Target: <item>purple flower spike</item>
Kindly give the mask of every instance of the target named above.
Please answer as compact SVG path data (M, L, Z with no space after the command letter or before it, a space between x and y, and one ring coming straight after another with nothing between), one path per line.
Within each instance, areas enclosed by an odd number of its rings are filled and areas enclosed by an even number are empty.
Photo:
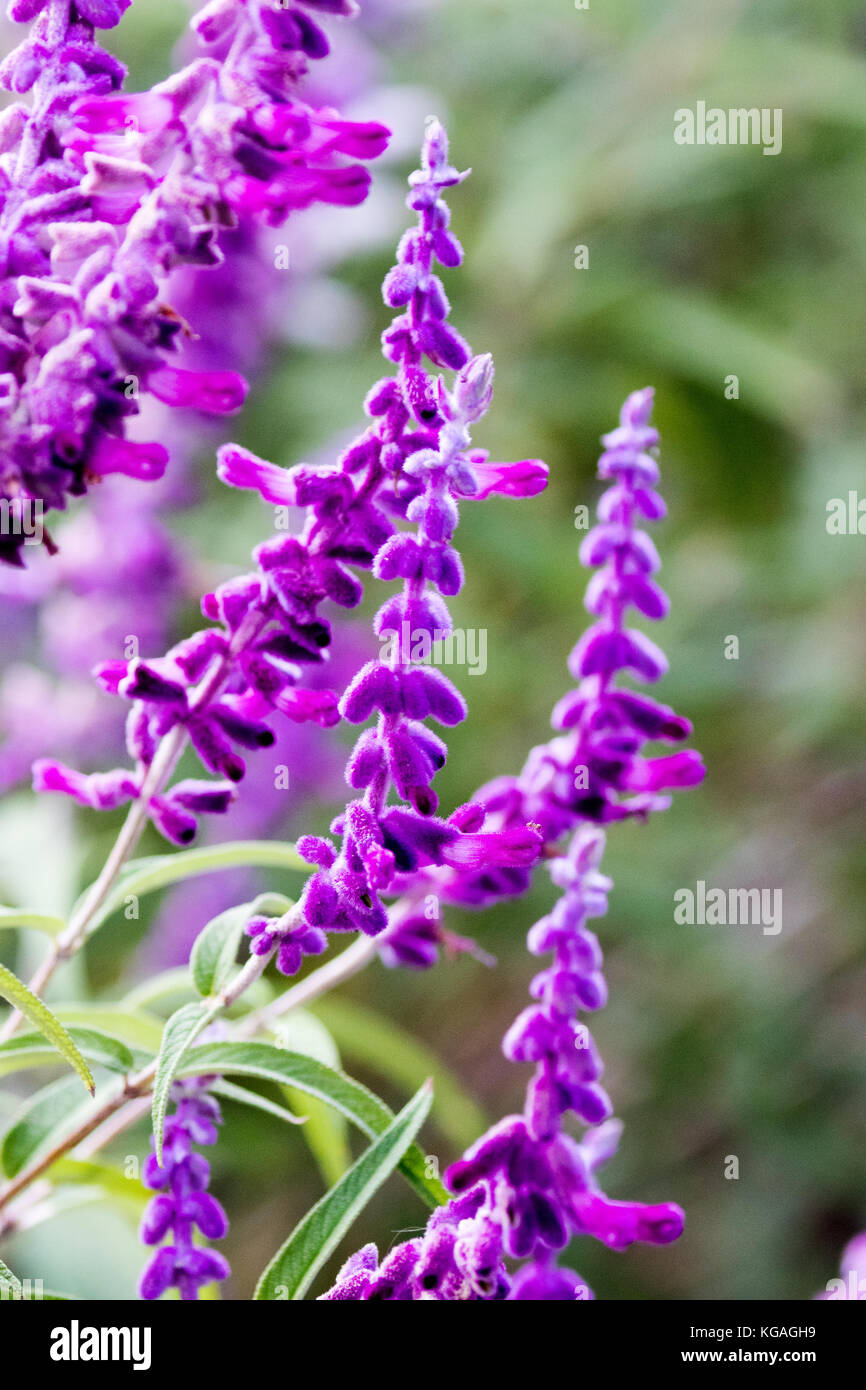
M600 944L587 923L606 912L611 880L600 872L605 824L668 806L658 790L695 786L704 777L700 756L691 750L645 759L641 750L649 741L681 742L692 728L668 707L616 684L623 671L652 682L666 670L665 656L641 633L622 626L629 606L652 618L663 617L667 604L648 576L660 566L655 547L634 520L664 516L664 504L650 489L658 479L657 432L649 425L653 392L635 392L623 405L619 428L605 437L599 473L613 482L599 505L600 523L583 542L582 561L603 567L591 584L588 607L599 619L578 644L570 664L581 685L557 704L553 724L564 732L551 743L533 750L521 776L493 782L451 819L459 833L428 856L410 853L404 887L469 904L493 901L526 889L531 866L542 850L561 898L528 933L532 955L552 954L552 962L532 979L532 1003L507 1031L502 1047L509 1060L534 1066L522 1115L507 1117L487 1132L443 1176L454 1197L430 1218L423 1238L395 1248L375 1273L367 1257L362 1278L347 1264L327 1298L475 1299L525 1301L591 1300L593 1293L573 1271L556 1266L556 1253L575 1235L590 1235L618 1251L637 1241L663 1245L679 1238L685 1219L678 1205L612 1201L599 1188L595 1172L616 1150L621 1128L601 1084L602 1060L580 1013L604 1007L607 995ZM387 933L381 950L389 964L423 965L434 960L439 932L410 914ZM567 1134L563 1122L570 1113L589 1128L579 1143ZM463 392L484 399L478 376ZM511 1277L505 1259L525 1262ZM388 1279L386 1267L399 1268L399 1280ZM554 849L568 832L571 842Z
M342 841L340 850L308 884L292 919L313 928L380 934L388 920L380 894L395 885L400 873L425 864L483 868L529 866L542 847L537 832L523 825L484 835L454 824L436 818L438 799L431 783L447 758L446 744L424 721L451 726L465 718L465 701L448 677L428 667L432 642L452 631L445 599L459 592L464 572L453 543L461 499L498 491L528 497L545 485L547 469L538 461L496 466L496 479L483 474L485 455L471 448L470 429L490 407L494 366L488 354L475 356L447 321L450 307L433 264L458 265L462 255L448 228L451 217L442 192L462 179L448 162L448 139L440 123L431 119L408 201L419 221L400 241L397 264L384 279L384 302L402 310L383 336L383 353L397 370L370 391L365 405L372 423L331 470L279 469L232 444L220 452L219 474L230 486L255 488L267 501L310 506L310 519L303 535L267 543L256 556L278 603L296 622L309 622L320 596L354 607L362 591L348 564L370 567L379 580L402 579L403 590L385 603L374 620L382 651L349 682L338 711L350 723L362 724L375 715L376 726L362 731L347 765L347 783L361 795L332 828ZM436 941L413 927L404 946L390 947L388 957L422 965L436 958ZM280 683L271 654L246 668L264 694ZM293 945L282 944L280 968L292 974L301 961ZM293 690L270 696L285 713L308 693ZM452 385L430 371L430 364L456 372ZM388 806L392 788L406 807ZM396 529L399 522L409 522L414 531Z
M197 1300L201 1286L228 1278L231 1269L220 1252L194 1245L195 1228L207 1239L220 1239L227 1234L228 1222L221 1204L208 1192L209 1164L191 1146L215 1144L221 1116L217 1102L207 1093L208 1077L173 1083L172 1092L176 1112L165 1123L162 1167L152 1153L145 1163L142 1178L144 1185L157 1193L144 1212L140 1233L144 1245L158 1245L171 1233L171 1243L161 1246L143 1272L139 1285L140 1296L147 1301L157 1299L172 1286L178 1289L182 1300Z

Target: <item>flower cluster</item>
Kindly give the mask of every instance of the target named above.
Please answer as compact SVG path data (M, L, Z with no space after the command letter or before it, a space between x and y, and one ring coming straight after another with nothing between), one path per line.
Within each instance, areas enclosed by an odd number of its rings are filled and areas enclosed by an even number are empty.
M195 1226L207 1239L221 1239L226 1233L229 1225L221 1204L207 1191L211 1174L207 1160L193 1149L193 1145L215 1144L221 1116L218 1102L208 1093L209 1077L173 1083L172 1096L176 1111L166 1120L162 1167L153 1152L144 1163L143 1183L156 1194L147 1206L141 1225L141 1240L148 1246L161 1245L141 1275L139 1293L144 1300L155 1300L171 1287L177 1288L182 1300L196 1300L201 1286L228 1278L231 1269L221 1253L194 1244L193 1235ZM169 1232L172 1238L171 1244L160 1245Z
M151 821L168 840L187 845L195 836L199 815L226 812L245 773L245 761L236 748L254 750L272 746L275 737L266 720L276 709L296 722L311 720L326 727L338 720L335 692L297 688L304 664L322 662L330 639L330 624L317 617L307 582L306 556L298 540L281 538L257 548L258 571L219 587L202 601L204 614L222 626L203 629L174 646L162 659L107 662L96 670L101 687L132 702L126 730L127 746L136 768L84 775L52 759L39 759L33 766L35 790L61 792L94 809L107 810L143 798ZM185 779L166 792L163 788L187 737L206 768L220 781ZM339 602L356 603L360 595L350 572L334 562L334 575L348 581L330 594Z
M447 822L432 815L437 803L429 784L445 756L444 744L423 722L430 715L443 725L459 722L466 710L460 694L440 672L411 662L412 634L447 634L451 624L443 596L459 591L463 569L450 541L457 522L457 499L502 491L511 496L530 496L546 484L546 468L536 460L488 466L485 453L470 448L469 426L485 413L492 395L491 358L474 357L449 324L443 288L430 268L433 256L460 257L441 192L462 177L448 164L446 133L432 121L425 142L422 169L412 177L409 203L419 214L419 228L402 239L398 268L414 278L409 308L384 335L385 353L398 364L396 375L377 384L366 403L373 423L331 467L281 469L232 444L220 449L218 475L230 486L253 488L272 504L307 508L307 522L302 535L279 535L256 548L257 571L222 585L202 603L205 616L220 623L175 645L164 658L107 662L97 672L103 688L132 702L126 742L137 767L86 776L47 758L34 766L35 788L62 792L97 810L142 798L157 829L175 843L190 843L200 814L226 811L246 766L236 749L269 747L274 737L265 720L274 712L327 726L343 716L358 724L378 710L379 726L361 735L346 772L351 787L366 791L334 826L344 841L339 856L328 841L304 836L298 849L323 871L311 878L297 912L310 928L382 930L387 916L378 895L397 874L428 864L445 864L464 869L529 864L537 856L538 834L517 823L496 834L477 834L483 817L475 807L464 808ZM370 568L383 580L402 578L404 591L381 608L375 626L391 648L389 659L369 662L351 683L338 707L334 692L298 688L303 666L321 661L332 634L319 609L325 599L350 609L363 597L356 568ZM164 784L186 736L217 782L183 781L164 793ZM452 389L430 379L422 363L426 357L438 365L448 354L451 364L462 363ZM391 272L386 280L385 298L403 298ZM392 783L409 807L386 806ZM396 531L399 520L415 522L417 534Z
M599 523L587 535L580 549L582 564L600 567L587 588L586 607L598 620L589 627L571 653L568 666L580 685L557 703L551 720L562 736L532 752L520 777L495 782L479 793L486 806L508 820L528 812L542 827L546 841L556 838L579 821L606 824L666 808L671 803L663 790L697 785L704 774L699 754L689 750L646 760L640 752L648 742L681 743L691 734L690 722L656 700L615 684L621 672L645 683L657 681L668 670L664 652L641 631L623 626L626 610L633 608L652 621L662 620L668 611L668 599L652 577L660 566L658 552L648 533L635 524L638 517L656 521L665 515L665 503L654 488L660 474L654 453L660 437L650 422L654 392L649 388L632 394L622 408L619 427L603 437L604 450L599 461L599 476L613 482L599 501Z
M28 36L0 67L0 82L17 97L33 91L30 107L15 100L0 117L0 264L5 282L0 304L0 493L11 509L33 500L45 508L64 507L68 496L84 493L92 479L119 471L141 479L161 476L169 457L162 443L132 441L124 432L145 391L167 404L222 414L243 403L247 384L235 371L190 371L174 364L178 348L190 330L164 298L167 279L176 266L211 267L221 262L220 236L242 213L278 226L293 211L317 201L352 205L365 197L370 177L354 160L374 157L384 148L389 134L380 124L345 122L334 109L313 110L296 96L309 59L326 55L328 42L314 15L351 13L350 0L306 0L287 8L265 0L211 0L195 17L192 25L204 52L183 70L144 94L120 94L125 69L95 42L94 29L116 25L131 0L11 0L10 17L21 22L35 20ZM0 559L22 564L23 528L10 525L1 540Z
M308 883L295 913L310 928L381 933L388 921L381 895L400 875L424 865L481 866L533 863L539 848L538 832L524 825L493 835L479 834L484 815L474 805L461 808L446 821L435 816L438 800L430 785L448 755L445 743L427 726L428 717L447 727L465 718L465 703L451 680L417 660L417 653L452 631L445 599L458 593L463 583L462 563L452 544L460 500L502 491L525 497L545 486L546 468L536 459L489 469L486 453L471 448L470 428L486 413L492 397L493 363L488 355L475 356L447 321L448 303L432 261L453 266L462 254L448 227L449 213L441 192L464 177L449 165L446 133L435 120L428 125L421 169L411 176L409 206L418 212L418 226L402 238L397 264L384 280L384 298L392 307L405 309L383 336L384 353L397 364L397 374L376 385L366 404L377 423L345 452L342 465L350 474L361 468L383 482L379 493L390 512L416 525L416 531L396 531L378 548L373 574L382 581L402 580L402 590L381 607L373 625L384 648L352 679L339 704L344 719L358 725L375 715L377 723L360 734L345 772L350 787L364 794L351 802L331 828L342 838L339 852L329 840L307 835L298 842L299 852L320 870ZM452 388L430 378L424 360L458 371ZM388 805L392 787L405 805Z
M520 775L500 777L481 788L472 799L485 809L485 828L501 830L530 823L537 826L547 847L583 823L603 825L629 818L642 818L671 804L665 790L697 785L705 774L699 754L690 750L649 758L641 755L647 743L683 743L691 734L691 723L654 698L616 684L621 672L648 683L661 678L668 666L662 650L641 631L625 627L625 612L631 607L654 621L665 617L669 602L653 576L661 564L654 543L636 519L658 520L665 515L665 505L657 490L659 432L650 424L654 392L650 388L632 393L623 406L618 428L604 436L598 476L611 483L599 502L599 523L585 536L580 553L583 564L600 567L588 586L585 605L596 620L577 643L569 658L570 670L580 683L555 706L551 719L558 736L532 750ZM441 871L426 875L429 886L443 900L476 907L524 892L530 883L527 869L510 866L481 872ZM421 892L422 874L402 884Z
M321 954L327 948L327 937L321 929L309 926L303 922L292 924L279 918L272 918L256 915L246 924L245 932L252 939L251 950L254 955L267 955L276 949L276 966L283 975L291 976L297 973L304 958L308 956Z
M380 1266L371 1246L344 1267L327 1298L564 1300L592 1296L577 1274L557 1266L554 1257L574 1235L591 1235L615 1250L639 1240L662 1245L678 1238L684 1214L677 1205L611 1201L600 1189L594 1173L616 1148L620 1130L600 1081L603 1067L598 1051L578 1012L600 1009L606 1001L601 949L587 921L606 912L611 881L599 871L605 840L600 824L667 807L669 799L655 795L660 787L695 785L704 773L697 753L684 753L665 759L641 759L640 750L649 738L685 738L690 727L662 705L617 689L613 679L624 669L652 681L667 668L662 653L640 633L623 629L623 613L628 604L657 619L665 613L663 597L648 575L659 567L650 538L633 526L635 510L656 518L664 513L660 497L649 489L659 476L656 461L648 452L659 440L648 424L652 392L631 395L623 408L620 429L605 437L600 472L616 481L600 502L601 524L589 534L582 549L583 563L604 565L590 585L586 606L600 619L578 643L569 662L582 686L558 704L554 722L569 734L534 754L522 778L508 780L482 802L503 832L530 814L548 843L579 824L566 851L550 859L551 877L563 893L551 912L532 927L527 944L534 955L553 953L553 962L531 982L532 1003L504 1036L503 1049L510 1061L534 1063L523 1114L506 1117L445 1172L444 1181L455 1197L431 1218L423 1237L393 1249ZM472 902L514 889L514 884L472 867L451 894ZM590 1128L580 1143L565 1132L562 1122L570 1112ZM505 1259L527 1261L512 1280ZM621 792L640 794L622 803Z

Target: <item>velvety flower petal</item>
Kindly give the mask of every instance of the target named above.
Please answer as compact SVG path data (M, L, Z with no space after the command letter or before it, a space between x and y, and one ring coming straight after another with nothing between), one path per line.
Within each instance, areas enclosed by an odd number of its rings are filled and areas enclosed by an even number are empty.
M242 406L248 390L247 383L235 372L197 372L165 366L151 373L148 378L148 386L155 396L169 405L190 407L210 413L222 414L235 412Z
M148 1301L158 1299L172 1284L174 1275L176 1250L171 1246L165 1246L160 1249L146 1267L139 1281L139 1294L142 1299Z

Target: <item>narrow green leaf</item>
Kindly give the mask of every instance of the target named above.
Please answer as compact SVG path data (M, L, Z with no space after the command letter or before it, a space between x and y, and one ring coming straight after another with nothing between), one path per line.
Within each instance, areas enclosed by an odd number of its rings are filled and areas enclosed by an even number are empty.
M241 866L257 866L277 868L309 874L311 868L297 853L291 844L267 841L239 841L193 848L173 854L157 856L130 862L120 876L113 890L90 922L88 936L96 931L130 896L140 897L178 882L203 874ZM79 899L80 905L89 889Z
M88 1066L66 1029L46 1005L21 981L7 968L0 964L0 995L15 1007L57 1050L75 1071L93 1096L95 1088L92 1075Z
M345 1116L328 1104L296 1088L287 1086L283 1090L294 1110L308 1121L302 1134L320 1171L326 1190L334 1185L353 1162ZM272 1031L280 1047L312 1057L335 1070L340 1070L340 1055L333 1038L322 1022L307 1010L297 1009L276 1021Z
M368 1137L373 1138L384 1132L394 1117L390 1108L367 1088L344 1073L324 1065L313 1058L262 1042L215 1042L198 1046L184 1057L177 1071L177 1077L212 1074L245 1076L273 1082L280 1086L287 1084L319 1098L338 1110ZM419 1147L413 1144L400 1159L400 1168L407 1181L429 1206L434 1207L448 1201L448 1194L439 1179L428 1176L426 1159Z
M158 1057L152 1102L152 1117L155 1148L157 1159L161 1164L164 1122L170 1095L171 1086L183 1057L195 1039L213 1019L220 1006L203 1002L184 1005L167 1020Z
M73 1027L68 1030L68 1036L81 1054L91 1062L117 1072L128 1072L138 1065L143 1065L149 1058L144 1054L139 1054L138 1060L123 1041L97 1030ZM9 1074L28 1067L56 1064L60 1059L54 1048L48 1046L40 1033L25 1033L16 1035L0 1044L0 1075Z
M163 972L149 980L144 981L128 993L121 1002L121 1007L138 1012L142 1007L164 1005L171 1002L175 1008L183 1001L196 998L196 992L191 982L189 968L177 967ZM245 992L229 1012L237 1011L242 1013L270 1001L273 996L272 988L262 979L255 981Z
M306 1116L294 1114L284 1106L278 1104L254 1091L223 1079L219 1079L210 1085L209 1090L214 1094L227 1100L238 1102L259 1110L292 1125L305 1125Z
M30 928L44 933L55 938L65 927L65 923L62 918L55 916L21 910L4 906L0 908L0 929L7 928Z
M194 988L203 997L217 994L231 976L236 960L238 949L246 924L254 914L251 903L242 903L223 912L209 921L199 934L193 945L190 957L190 971Z
M417 1089L425 1077L432 1077L435 1097L430 1118L454 1149L463 1151L487 1128L488 1122L482 1110L467 1093L461 1083L434 1052L390 1019L351 1000L333 995L316 1001L313 1011L322 1021L351 1065L361 1064L406 1092Z
M350 1228L356 1218L396 1166L416 1135L429 1111L432 1100L432 1085L427 1081L398 1115L334 1186L303 1218L263 1272L254 1295L255 1300L301 1300L318 1272Z
M90 1102L82 1101L80 1087L76 1078L66 1076L35 1093L20 1109L3 1139L0 1157L5 1174L12 1179L36 1156L59 1138L74 1129L90 1108Z

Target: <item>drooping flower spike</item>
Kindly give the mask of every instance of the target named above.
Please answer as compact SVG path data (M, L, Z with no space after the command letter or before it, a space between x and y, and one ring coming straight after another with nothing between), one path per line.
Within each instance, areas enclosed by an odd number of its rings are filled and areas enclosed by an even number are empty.
M579 554L583 565L600 567L588 586L585 603L595 620L569 655L569 668L580 683L556 704L551 718L558 736L532 749L520 775L500 777L478 790L472 800L485 810L484 826L494 831L534 823L549 847L582 824L607 825L628 818L643 818L670 805L670 790L697 785L705 774L699 753L689 750L646 758L642 750L653 743L681 744L691 735L691 723L654 697L619 684L623 675L647 684L660 679L668 667L663 653L643 632L625 626L629 608L654 622L665 618L669 601L653 577L661 564L655 546L638 521L662 519L666 507L655 487L659 477L657 431L650 422L654 394L651 388L633 393L623 405L618 428L604 436L598 476L610 484L598 503L599 523L586 535ZM423 878L439 899L474 906L525 892L529 883L529 871L510 866L476 873L471 870L425 872L403 880L401 889L423 891Z
M659 678L666 666L662 653L640 633L623 630L623 613L629 604L658 619L667 611L662 594L646 576L659 567L650 539L633 525L635 510L657 517L664 513L660 497L646 491L659 477L655 459L645 451L659 442L649 423L652 392L631 395L623 409L620 429L605 437L600 473L617 479L600 504L601 523L584 541L582 561L605 566L591 583L586 604L600 619L577 644L570 663L582 686L558 705L553 721L570 734L533 754L522 778L508 780L480 802L500 832L530 814L549 845L573 830L569 847L548 861L552 879L563 893L551 912L532 927L527 941L531 954L553 954L553 962L531 981L533 1001L507 1032L502 1047L510 1061L535 1065L522 1114L505 1117L443 1175L454 1198L430 1218L424 1236L393 1248L380 1265L375 1247L367 1247L344 1266L326 1300L572 1300L594 1296L574 1271L557 1267L556 1256L575 1235L591 1235L618 1251L638 1240L662 1245L679 1238L685 1217L678 1205L612 1201L600 1189L595 1171L616 1149L621 1129L600 1084L603 1061L579 1013L602 1008L607 998L599 941L586 923L606 912L611 881L599 871L606 837L599 824L666 808L670 799L655 795L659 786L694 786L704 773L697 753L680 754L671 759L642 760L639 750L652 739L686 737L690 727L665 707L617 688L613 682L624 668L646 680ZM528 870L509 865L510 880L500 871L473 871L451 883L451 896L475 903L518 890ZM571 1113L590 1128L579 1143L566 1132L563 1121ZM513 1276L507 1272L506 1259L525 1262ZM386 938L393 953L403 925Z
M203 55L147 93L120 95L125 68L95 42L94 29L115 26L131 0L11 0L10 18L33 23L30 33L0 67L0 82L17 98L31 92L30 106L14 100L0 115L0 428L0 495L14 507L30 500L45 509L62 507L97 477L119 472L144 480L161 476L169 459L163 444L128 440L125 427L146 392L169 404L216 413L234 412L243 402L247 383L234 371L193 372L184 368L177 352L190 330L164 299L167 277L180 265L208 268L221 261L220 234L242 213L279 226L292 211L318 201L352 205L365 197L370 177L356 161L380 154L389 134L380 124L345 122L334 109L314 110L296 95L309 60L329 51L318 16L351 14L350 0L305 0L287 9L268 0L210 0L192 21ZM0 540L0 558L21 565L24 530L10 526Z
M343 517L341 553L371 567L377 579L403 581L402 591L383 605L374 621L383 651L356 674L340 701L340 713L351 723L377 722L360 735L347 766L347 782L360 795L332 825L341 847L322 837L302 836L297 849L318 870L285 920L255 926L254 950L265 950L279 941L278 966L294 974L304 954L323 949L325 932L358 930L376 936L388 923L383 897L398 875L423 865L528 865L537 858L540 841L534 828L514 825L502 833L480 834L478 809L464 806L447 820L436 817L437 799L431 784L448 751L427 720L449 727L465 718L465 702L452 682L417 658L452 630L445 599L457 593L463 582L462 564L452 543L460 500L493 491L499 480L510 496L532 495L545 485L547 469L537 460L497 465L496 480L483 473L487 454L471 448L470 429L487 411L492 397L493 365L489 356L475 356L448 322L448 303L432 262L455 265L463 255L449 228L450 213L441 193L464 178L449 164L447 138L438 121L428 123L420 170L410 177L409 206L418 213L418 226L401 239L397 264L386 277L382 293L390 306L404 310L382 337L385 355L397 365L396 374L376 384L366 402L374 423L343 453L337 474L287 473L234 448L221 451L220 476L234 485L255 487L268 501L297 504L312 495L329 498L329 514ZM457 370L452 388L431 375L426 363ZM415 524L416 531L395 530L394 520ZM388 802L392 788L405 805ZM318 523L312 522L306 536L315 537Z
M347 781L364 795L351 801L333 828L343 841L338 852L329 840L307 835L297 842L300 853L316 868L296 905L278 919L255 914L245 925L251 951L289 976L325 948L329 930L357 930L375 936L388 922L382 896L398 873L422 864L481 869L488 865L529 865L538 855L541 839L534 828L512 826L500 833L480 833L478 808L464 806L447 821L434 816L437 803L430 784L447 751L425 722L430 715L446 726L464 718L465 704L450 680L414 660L415 639L451 631L444 596L458 592L464 575L452 541L458 518L457 502L477 492L469 428L485 414L492 398L492 360L475 356L447 323L445 292L431 284L434 247L453 258L457 253L441 191L460 179L448 163L446 134L435 121L428 128L421 165L408 202L419 214L419 230L402 239L398 269L409 265L409 310L384 336L385 353L397 364L396 375L376 387L367 407L374 423L331 469L283 471L232 445L220 452L219 474L229 485L253 487L270 502L308 507L304 533L267 542L257 550L258 574L224 586L205 602L205 613L221 618L223 629L200 633L158 662L113 663L101 671L104 685L135 701L130 721L139 755L137 778L122 772L87 778L51 763L36 765L37 785L60 789L98 806L147 794L154 823L174 838L188 838L199 810L217 810L231 786L178 784L168 796L146 789L161 738L183 726L206 764L231 779L241 774L230 742L262 742L261 714L272 704L297 717L295 703L314 698L278 673L304 657L312 632L329 636L317 610L324 597L351 606L361 598L361 584L350 565L370 567L380 580L403 579L402 592L382 606L374 623L389 652L364 666L343 694L339 712L358 724L377 714L376 726L362 733L348 763ZM144 1239L156 1242L175 1221L175 1242L155 1256L141 1283L144 1296L155 1297L174 1281L186 1288L213 1270L214 1252L189 1251L176 1234L188 1217L181 1189L156 1202L143 1228ZM535 460L516 466L522 480L511 495L539 491L547 474L543 464ZM428 375L425 360L439 366L448 354L457 375L452 387ZM385 299L394 299L395 271L385 281ZM161 1170L150 1173L154 1186L172 1182ZM415 525L415 532L395 529L401 519ZM332 702L323 712L324 723L336 716ZM390 805L394 788L405 805Z
M228 1278L229 1264L220 1252L194 1243L195 1228L207 1239L219 1239L227 1235L228 1221L221 1204L208 1191L211 1171L207 1160L192 1147L215 1144L222 1113L216 1100L208 1093L209 1077L173 1083L171 1097L176 1109L166 1122L161 1166L153 1152L145 1162L142 1177L145 1186L156 1193L145 1210L141 1225L141 1240L148 1246L160 1246L142 1273L139 1285L140 1297L153 1301L173 1286L184 1301L197 1300L202 1286ZM170 1243L161 1244L169 1234Z
M460 722L466 709L458 690L441 673L412 660L413 639L451 631L443 596L459 592L463 569L451 543L459 499L475 496L487 455L471 448L469 430L491 403L493 368L489 356L475 357L448 323L444 290L431 269L433 256L461 258L441 191L462 178L447 162L447 137L436 121L427 130L421 171L412 177L409 205L418 212L419 227L401 241L399 265L414 283L407 307L383 337L385 355L397 365L396 374L377 384L366 401L372 423L331 467L281 469L232 444L219 451L218 475L230 486L253 488L268 502L307 509L303 534L278 536L257 547L257 571L223 585L203 601L204 616L220 623L178 644L161 659L108 662L97 670L103 688L132 702L126 741L136 769L85 776L47 758L34 765L35 788L66 793L88 807L109 809L144 796L152 821L167 838L186 845L194 837L198 815L226 810L246 767L236 748L264 748L274 741L266 720L275 712L328 726L340 716L361 724L375 711L380 724L361 735L347 770L350 787L364 791L334 828L344 839L340 855L327 841L305 836L298 846L321 871L312 878L297 912L308 928L380 931L387 920L379 895L397 874L425 864L451 864L467 869L531 863L539 852L537 832L515 823L500 833L478 834L479 813L467 807L447 821L432 816L437 802L429 784L445 756L444 744L423 722L430 716L445 725ZM332 635L319 609L326 599L350 609L363 597L359 567L384 580L403 579L403 592L382 607L375 623L389 657L368 663L350 684L339 705L334 692L299 687L303 666L322 661ZM166 793L159 752L168 736L188 736L205 767L219 782L183 781ZM546 467L536 459L495 466L506 495L531 496L546 484ZM441 366L447 358L458 374L450 388L423 365ZM385 282L385 299L405 299L392 270ZM408 806L387 806L392 784ZM396 529L403 520L416 524L417 534Z

